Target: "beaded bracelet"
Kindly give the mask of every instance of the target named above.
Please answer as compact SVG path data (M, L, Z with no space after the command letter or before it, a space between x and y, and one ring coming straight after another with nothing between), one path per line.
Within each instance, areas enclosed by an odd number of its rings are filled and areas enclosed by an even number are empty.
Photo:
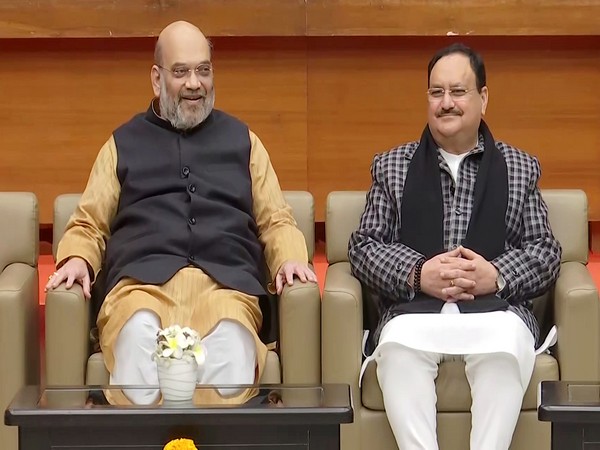
M418 294L421 290L421 276L422 268L425 262L425 259L419 259L415 265L414 274L414 292Z

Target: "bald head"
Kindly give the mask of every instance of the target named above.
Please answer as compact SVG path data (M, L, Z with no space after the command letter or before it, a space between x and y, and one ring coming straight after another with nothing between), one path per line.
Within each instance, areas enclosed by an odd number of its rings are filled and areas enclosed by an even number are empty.
M210 43L201 31L189 22L179 21L169 25L160 33L155 50L155 63L151 69L150 76L154 94L158 101L158 114L178 129L190 129L198 125L209 116L214 106L215 94L214 90Z
M177 62L185 62L181 59L193 54L201 54L205 55L205 59L210 60L211 54L210 47L210 43L199 28L188 22L184 21L178 21L170 24L162 30L155 45L154 60L155 64L162 66L169 66Z

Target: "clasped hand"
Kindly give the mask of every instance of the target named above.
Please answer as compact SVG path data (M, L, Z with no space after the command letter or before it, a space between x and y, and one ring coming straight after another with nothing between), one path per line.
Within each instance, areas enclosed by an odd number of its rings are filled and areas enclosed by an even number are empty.
M496 267L479 254L467 248L461 246L453 250L437 255L425 262L422 268L421 277L421 291L429 295L443 300L447 302L455 302L461 300L473 300L476 296L488 294L496 291L496 281L499 273Z

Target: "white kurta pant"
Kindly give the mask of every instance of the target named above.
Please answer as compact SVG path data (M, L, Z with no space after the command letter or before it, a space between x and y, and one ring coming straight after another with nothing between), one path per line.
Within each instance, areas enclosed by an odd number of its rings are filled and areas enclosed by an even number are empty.
M508 450L522 404L523 397L531 377L535 361L535 344L532 334L521 319L510 311L468 314L460 314L456 305L448 302L439 314L406 314L395 317L383 327L378 345L372 356L366 360L363 369L373 358L377 363L377 374L383 395L387 415L400 450L437 450L436 425L436 402L435 381L440 363L449 359L460 359L465 361L465 372L471 388L472 404L472 426L470 444L471 450Z
M213 331L202 339L206 349L206 361L198 370L198 382L202 384L225 385L254 383L256 371L256 346L254 338L244 326L234 320L221 320ZM128 320L118 335L115 346L115 366L110 378L110 384L117 385L158 386L157 366L151 356L156 347L156 338L160 325L160 318L150 310L139 310ZM123 390L124 394L135 404L151 404L156 402L160 395L157 388ZM235 395L231 388L222 391L225 395Z

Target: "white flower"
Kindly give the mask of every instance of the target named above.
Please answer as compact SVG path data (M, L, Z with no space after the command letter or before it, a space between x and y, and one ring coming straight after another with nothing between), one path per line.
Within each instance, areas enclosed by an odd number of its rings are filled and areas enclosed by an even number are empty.
M194 359L199 366L204 363L206 355L206 350L197 332L189 327L182 328L178 325L173 325L157 332L157 346L155 351L152 356L153 359L159 358L176 359Z
M202 365L205 361L206 356L206 352L203 344L199 342L199 343L195 344L192 350L198 366Z

